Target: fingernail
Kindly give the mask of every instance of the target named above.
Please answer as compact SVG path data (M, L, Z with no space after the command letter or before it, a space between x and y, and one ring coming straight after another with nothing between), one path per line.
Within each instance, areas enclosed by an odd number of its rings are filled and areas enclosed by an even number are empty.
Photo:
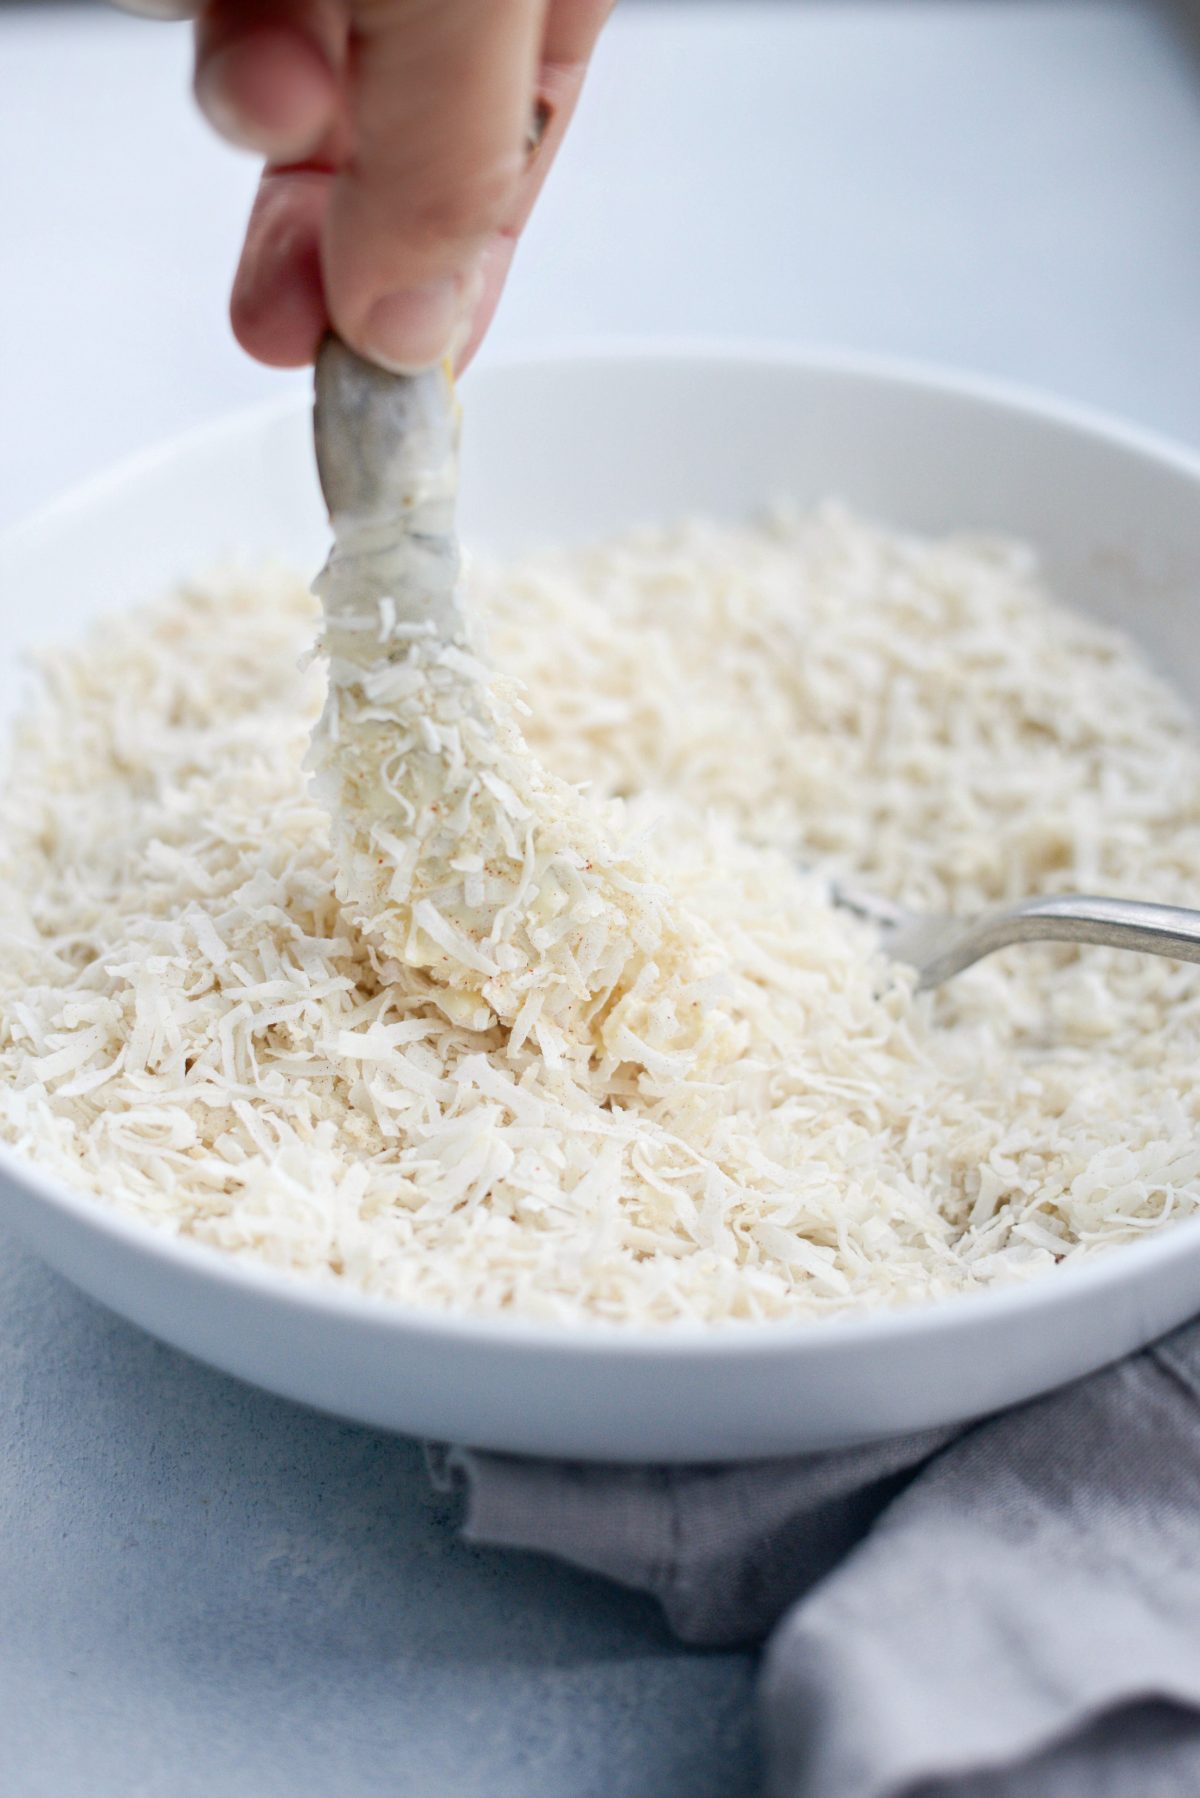
M454 341L460 329L466 305L463 281L452 277L382 296L370 309L363 331L364 349L370 358L393 373L412 373L433 365L452 352Z

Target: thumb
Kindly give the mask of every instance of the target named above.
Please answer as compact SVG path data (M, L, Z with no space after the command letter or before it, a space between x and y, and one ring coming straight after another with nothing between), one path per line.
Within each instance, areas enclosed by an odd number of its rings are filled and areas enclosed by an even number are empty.
M354 0L348 72L351 152L334 181L323 232L322 263L330 316L339 335L368 358L399 370L427 365L456 348L478 300L480 260L486 243L508 218L525 164L545 20L546 0Z

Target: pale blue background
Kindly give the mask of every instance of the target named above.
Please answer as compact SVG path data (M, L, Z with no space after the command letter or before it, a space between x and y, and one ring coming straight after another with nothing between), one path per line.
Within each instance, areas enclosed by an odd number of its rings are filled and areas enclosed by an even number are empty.
M501 1798L722 1798L755 1790L750 1656L685 1653L672 1644L650 1603L535 1559L469 1550L454 1539L452 1504L431 1494L416 1446L317 1418L192 1365L100 1311L0 1238L0 1793L5 1798L273 1798L274 1794L377 1794ZM1200 443L1200 61L1176 14L1152 4L1047 0L812 0L807 5L626 6L603 47L583 114L530 237L494 335L497 348L592 331L698 331L801 339L933 358L1054 388ZM287 384L242 359L223 330L224 290L254 178L248 165L206 137L185 101L186 35L81 8L16 6L0 16L0 520L16 517L72 479L151 439Z

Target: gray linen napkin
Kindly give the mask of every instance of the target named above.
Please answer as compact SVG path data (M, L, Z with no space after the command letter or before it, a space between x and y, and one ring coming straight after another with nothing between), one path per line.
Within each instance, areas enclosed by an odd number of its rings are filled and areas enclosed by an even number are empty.
M541 1550L657 1595L681 1639L712 1646L769 1637L760 1687L770 1798L1170 1798L1200 1793L1200 1323L1192 1324L1132 1359L1046 1398L977 1425L827 1455L728 1468L627 1468L541 1462L454 1448L429 1451L434 1481L466 1493L465 1535L476 1542Z

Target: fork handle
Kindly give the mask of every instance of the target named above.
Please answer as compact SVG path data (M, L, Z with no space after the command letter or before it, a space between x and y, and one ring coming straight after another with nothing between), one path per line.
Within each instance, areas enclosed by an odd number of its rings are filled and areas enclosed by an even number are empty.
M988 911L965 923L961 931L921 967L921 987L937 985L1003 947L1022 942L1062 941L1114 947L1200 963L1200 910L1156 903L1080 894L1041 896Z

